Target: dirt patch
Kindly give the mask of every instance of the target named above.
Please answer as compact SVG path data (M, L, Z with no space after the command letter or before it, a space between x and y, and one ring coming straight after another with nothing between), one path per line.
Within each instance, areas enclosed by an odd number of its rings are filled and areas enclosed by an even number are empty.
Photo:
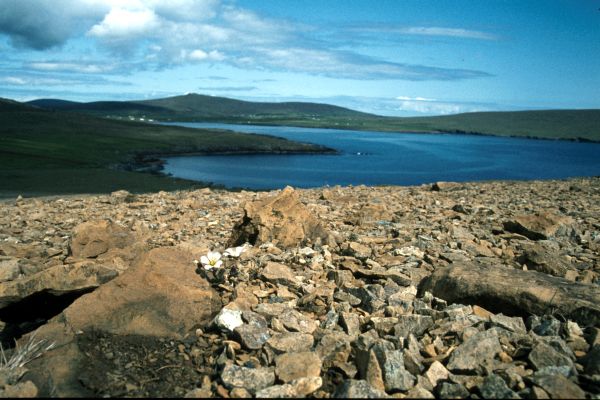
M86 357L79 379L86 388L99 397L182 397L189 391L201 386L205 375L214 379L217 375L215 359L211 354L217 354L221 339L213 335L208 338L203 337L193 337L180 341L142 336L120 336L102 332L94 331L78 335L78 345Z

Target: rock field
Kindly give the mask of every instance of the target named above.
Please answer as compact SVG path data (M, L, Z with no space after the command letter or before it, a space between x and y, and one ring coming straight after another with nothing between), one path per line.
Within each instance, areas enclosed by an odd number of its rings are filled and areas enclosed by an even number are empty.
M0 361L0 396L5 397L304 397L491 398L600 398L600 177L551 181L445 182L412 187L333 187L265 192L204 190L136 195L121 190L110 194L16 199L0 202L0 325L4 356ZM199 260L210 252L222 253L220 268L206 269ZM236 254L222 254L247 242Z

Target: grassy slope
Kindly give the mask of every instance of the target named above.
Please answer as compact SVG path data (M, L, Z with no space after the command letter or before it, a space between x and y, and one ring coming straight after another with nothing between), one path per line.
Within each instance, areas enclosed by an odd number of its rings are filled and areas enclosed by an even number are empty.
M412 117L406 118L384 117L363 113L332 105L311 103L266 103L248 102L219 97L192 94L167 98L135 102L110 102L76 103L57 100L40 100L32 103L45 107L60 109L69 109L103 116L124 117L130 116L153 118L158 120L201 121L211 121L258 124L273 124L309 127L386 131L391 132L449 132L556 139L580 139L600 141L600 110L555 110L504 112L482 112L433 117Z
M223 130L199 130L96 118L83 114L43 110L0 99L0 195L11 196L15 194L96 193L125 189L137 192L185 188L199 185L193 182L121 170L116 167L129 164L138 153L167 154L193 152L306 152L323 150L311 145L268 136L247 135Z

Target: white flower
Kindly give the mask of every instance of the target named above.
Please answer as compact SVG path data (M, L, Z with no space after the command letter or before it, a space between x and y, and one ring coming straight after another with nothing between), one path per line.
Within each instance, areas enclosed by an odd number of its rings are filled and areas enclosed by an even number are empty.
M214 268L220 268L222 265L221 254L218 252L208 252L206 256L202 256L200 259L200 262L206 270L210 270Z
M244 245L233 248L229 248L224 251L224 255L231 257L237 258L238 257L244 252L248 249L249 245L246 243Z

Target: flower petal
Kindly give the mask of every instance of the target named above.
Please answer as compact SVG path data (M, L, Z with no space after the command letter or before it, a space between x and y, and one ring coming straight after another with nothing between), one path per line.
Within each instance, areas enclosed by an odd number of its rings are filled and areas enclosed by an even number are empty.
M207 256L203 256L200 258L200 262L204 265L210 264L209 258Z

